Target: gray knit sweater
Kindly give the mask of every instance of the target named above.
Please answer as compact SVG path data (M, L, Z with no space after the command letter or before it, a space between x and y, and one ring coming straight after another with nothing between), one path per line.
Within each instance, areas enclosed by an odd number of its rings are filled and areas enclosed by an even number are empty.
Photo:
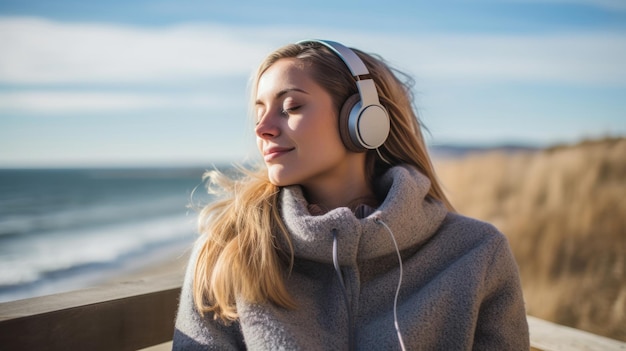
M383 203L369 216L359 219L347 208L338 208L319 216L312 216L299 186L282 188L280 196L282 217L291 236L295 252L295 267L285 283L299 306L294 310L286 310L270 304L250 304L237 299L239 321L226 327L209 317L202 318L194 308L191 290L195 259L192 255L182 291L173 344L175 350L347 350L352 347L359 350L400 350L400 345L394 326L394 298L399 276L399 265L395 246L383 222L391 229L401 253L404 271L397 307L398 322L406 348L412 350L529 350L528 329L517 267L505 237L489 224L448 212L440 202L425 199L431 182L414 168L398 166L391 169L382 177L377 190L387 194ZM333 232L336 236L337 258L343 278L343 286L333 266Z

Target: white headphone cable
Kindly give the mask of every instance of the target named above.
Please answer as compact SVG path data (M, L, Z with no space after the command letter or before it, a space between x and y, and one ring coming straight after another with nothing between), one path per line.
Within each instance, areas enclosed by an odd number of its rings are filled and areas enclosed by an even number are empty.
M401 349L404 351L406 350L403 340L398 321L397 316L397 303L400 290L402 284L403 268L402 260L400 252L398 247L397 242L393 233L386 223L379 218L375 218L375 222L381 224L385 227L387 231L390 235L395 247L398 258L400 275L397 286L395 294L394 303L394 324L398 337Z
M349 350L353 350L356 345L356 336L354 332L352 310L348 296L347 290L345 285L343 275L339 264L338 251L338 245L337 230L333 228L331 232L333 236L333 245L332 249L333 257L333 263L337 277L339 282L346 307L348 323L348 327L349 341L348 339Z
M391 161L390 163L386 158L382 156L382 154L379 149L380 148L377 148L375 149L378 155L381 159L384 162L390 165L391 165Z

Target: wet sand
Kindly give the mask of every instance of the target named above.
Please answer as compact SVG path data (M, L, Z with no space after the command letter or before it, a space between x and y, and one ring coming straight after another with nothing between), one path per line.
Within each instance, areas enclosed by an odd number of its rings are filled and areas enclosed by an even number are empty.
M133 281L149 278L154 279L162 275L180 274L182 280L189 258L189 248L181 251L177 250L168 254L167 256L148 264L122 273L107 280L104 284L115 284L124 282Z

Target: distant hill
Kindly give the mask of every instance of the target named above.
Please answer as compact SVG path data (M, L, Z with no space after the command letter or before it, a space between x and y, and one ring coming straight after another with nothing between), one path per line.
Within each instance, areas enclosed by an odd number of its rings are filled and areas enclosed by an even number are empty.
M527 145L517 144L506 144L486 146L447 144L442 144L440 145L429 145L429 151L432 157L436 159L461 158L471 154L481 154L481 153L497 151L497 152L510 153L530 151L536 151L540 148Z

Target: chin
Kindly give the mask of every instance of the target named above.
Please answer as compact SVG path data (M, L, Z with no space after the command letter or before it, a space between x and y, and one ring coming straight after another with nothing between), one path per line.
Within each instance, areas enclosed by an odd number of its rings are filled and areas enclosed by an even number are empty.
M270 179L270 183L275 186L280 187L284 187L289 186L295 184L295 183L286 182L282 181L278 181L276 180Z
M272 169L272 167L271 167L269 168L268 169L268 178L271 184L282 187L291 185L295 184L295 181L285 174L284 175L285 171L281 172L278 170Z

